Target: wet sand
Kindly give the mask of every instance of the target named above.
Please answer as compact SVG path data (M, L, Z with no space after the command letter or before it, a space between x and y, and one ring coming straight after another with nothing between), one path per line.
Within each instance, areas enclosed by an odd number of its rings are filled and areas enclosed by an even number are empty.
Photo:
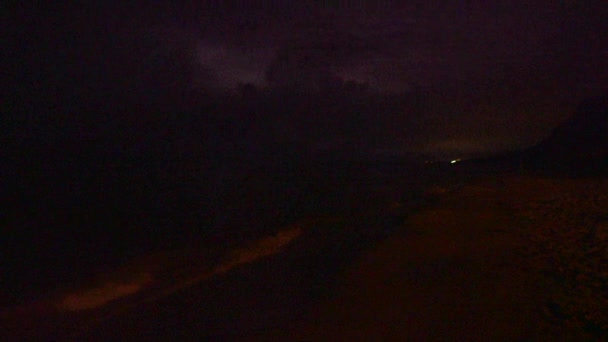
M607 283L608 274L600 268L608 259L608 182L600 179L549 179L511 178L495 181L477 182L445 195L436 205L411 217L404 226L404 230L382 243L342 274L336 296L319 304L305 317L287 327L255 336L252 340L301 340L320 341L343 340L478 340L601 340L608 337L608 299L605 291L596 284ZM575 272L586 277L568 277Z

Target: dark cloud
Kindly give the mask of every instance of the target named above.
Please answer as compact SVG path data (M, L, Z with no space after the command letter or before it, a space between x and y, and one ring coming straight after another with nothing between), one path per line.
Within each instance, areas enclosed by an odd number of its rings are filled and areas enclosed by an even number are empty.
M35 10L23 8L3 22L10 34L6 44L13 46L4 64L9 66L10 91L36 101L105 99L114 96L136 96L149 99L207 89L230 89L242 82L263 86L270 83L276 86L317 87L321 84L349 80L370 84L372 90L398 92L422 87L436 103L417 121L429 128L425 132L442 141L445 148L482 141L485 146L492 146L491 138L529 143L547 133L581 98L606 91L608 80L608 7L601 1L570 2L536 1L485 2L472 1L414 1L361 2L348 6L331 3L276 1L258 3L204 1L190 4L171 2L57 6L50 4Z
M577 70L579 82L591 87L601 82L596 71L605 76L605 21L606 7L595 1L562 3L550 1L534 2L485 3L480 1L430 2L359 2L349 5L278 1L257 3L204 1L193 4L174 2L157 2L151 5L140 2L119 5L55 6L48 5L32 14L24 8L25 17L38 25L34 44L49 47L45 52L53 63L59 59L58 52L84 55L81 64L91 64L98 69L117 70L121 73L146 68L159 68L159 82L170 76L167 65L176 65L177 73L190 73L191 81L205 84L211 82L205 75L213 74L222 86L233 86L240 81L263 83L264 73L274 80L307 78L313 70L330 71L342 78L367 82L378 89L406 89L413 84L434 85L461 80L494 77L496 73L509 73L535 65L553 64L555 69ZM223 56L221 61L208 59L210 55L219 52ZM108 56L106 64L100 56Z
M518 73L522 69L530 70L530 66L539 66L539 77L548 66L566 73L573 69L573 64L581 65L586 62L570 53L580 48L582 37L572 38L581 32L580 26L590 26L579 19L590 15L589 11L553 2L527 4L516 2L500 5L491 5L470 1L463 3L425 3L414 5L395 2L366 11L365 6L337 7L319 6L300 12L284 10L280 19L269 18L263 27L253 23L251 27L235 25L232 31L225 29L224 36L242 37L234 43L246 45L248 40L265 43L257 45L277 50L267 73L274 78L294 79L310 77L312 70L330 70L342 78L365 81L378 88L396 90L409 88L413 84L432 86L447 83L475 80L485 77L493 78L498 74ZM592 49L591 54L598 56L597 47Z
M308 30L302 30L289 37L269 65L266 74L268 82L274 86L280 87L291 86L309 88L319 87L329 77L335 76L338 70L345 65L349 65L358 58L374 53L379 48L374 43L359 37L349 32L345 32L330 28L315 28Z

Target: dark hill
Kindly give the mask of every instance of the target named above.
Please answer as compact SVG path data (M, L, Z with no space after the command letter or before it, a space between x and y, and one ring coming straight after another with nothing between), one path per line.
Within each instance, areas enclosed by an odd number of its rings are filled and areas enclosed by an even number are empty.
M529 166L539 169L553 169L575 175L594 173L605 173L608 169L608 96L603 96L586 100L579 105L574 114L557 126L547 138L524 152L524 160Z
M575 176L598 175L608 175L608 96L589 98L580 103L573 114L553 129L550 135L539 143L523 150L510 151L492 156L471 160L458 164L458 168L465 168L470 171L475 170L482 173L493 172L529 172L550 175Z

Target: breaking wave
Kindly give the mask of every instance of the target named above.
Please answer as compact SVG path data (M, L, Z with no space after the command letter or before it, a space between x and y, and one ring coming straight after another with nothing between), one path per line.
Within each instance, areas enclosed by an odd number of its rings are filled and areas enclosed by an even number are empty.
M134 281L126 282L108 282L92 288L66 295L60 303L59 307L64 310L69 311L79 311L92 309L100 307L116 299L134 294L138 292L148 284L151 282L152 278L149 274L145 274L142 278Z
M301 226L293 226L288 229L281 231L274 235L256 240L244 247L228 251L219 263L210 269L200 270L174 283L153 295L147 301L159 299L201 282L212 276L225 273L240 265L252 263L264 257L278 253L288 244L301 235L302 231ZM156 274L151 273L148 266L146 270L132 270L136 277L132 274L131 279L107 281L100 284L83 290L75 291L63 296L56 302L55 307L61 311L66 311L70 312L88 310L99 308L121 298L131 296L144 290L154 284L157 279Z

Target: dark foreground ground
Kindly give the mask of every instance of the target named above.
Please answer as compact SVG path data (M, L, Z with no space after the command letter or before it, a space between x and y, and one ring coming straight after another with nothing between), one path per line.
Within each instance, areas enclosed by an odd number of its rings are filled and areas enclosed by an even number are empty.
M166 291L153 280L124 296L93 309L67 312L55 303L66 295L3 312L1 332L8 340L29 337L64 340L198 340L202 339L221 340L397 340L601 340L608 335L608 298L605 291L608 237L608 182L602 178L581 178L577 179L493 176L456 187L434 186L427 191L426 199L435 198L414 208L397 203L384 209L357 216L326 217L300 223L292 241L276 249L264 243L242 255L263 255L207 277L186 277L185 285ZM270 248L272 253L259 253Z

